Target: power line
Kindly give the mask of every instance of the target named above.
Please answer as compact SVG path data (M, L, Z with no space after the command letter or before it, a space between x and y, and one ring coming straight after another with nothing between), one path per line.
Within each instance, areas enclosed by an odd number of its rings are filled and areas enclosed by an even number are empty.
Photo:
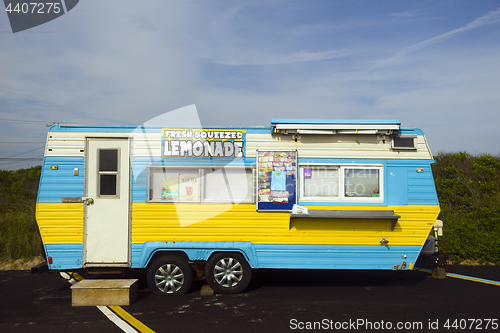
M14 158L7 160L1 161L0 164L0 169L11 168L15 166L20 166L27 162L31 164L33 163L37 163L37 165L41 165L43 160L43 157L33 157L31 158Z
M46 143L44 142L39 141L37 142L0 142L0 144L35 144L39 143L37 144Z
M43 147L40 147L24 152L13 155L6 157L0 157L0 160L12 159L14 157L24 154L37 150L43 148L45 148L45 146L41 146Z
M19 122L36 123L47 123L47 121L36 120L32 120L16 119L12 119L0 118L0 121L3 122Z
M45 126L48 127L53 126L51 125L62 124L59 122L48 121L40 120L32 120L18 119L14 119L0 118L0 124L1 122L14 123L29 123L36 124L45 123Z

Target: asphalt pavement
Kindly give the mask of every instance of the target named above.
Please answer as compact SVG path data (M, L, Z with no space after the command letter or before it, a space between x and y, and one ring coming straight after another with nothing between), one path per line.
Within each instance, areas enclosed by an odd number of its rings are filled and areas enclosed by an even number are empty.
M249 287L241 294L227 295L199 296L203 281L195 282L187 295L169 297L152 295L141 280L138 299L132 305L120 307L153 332L284 332L351 331L378 332L382 331L423 332L500 332L500 285L467 279L473 277L500 282L500 266L448 266L447 272L461 275L444 279L434 279L427 271L408 271L403 274L391 271L257 270ZM70 285L56 274L30 275L30 271L0 271L0 332L124 332L96 307L72 307Z

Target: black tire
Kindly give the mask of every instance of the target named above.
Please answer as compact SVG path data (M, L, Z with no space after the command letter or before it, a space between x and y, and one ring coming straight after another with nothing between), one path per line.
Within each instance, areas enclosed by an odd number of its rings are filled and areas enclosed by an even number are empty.
M181 295L187 293L191 286L193 279L193 272L189 264L182 258L175 256L163 256L154 261L149 267L147 273L147 281L149 289L156 295Z
M242 292L248 285L250 283L252 271L250 266L242 255L238 253L227 253L221 252L213 255L208 261L205 268L205 276L208 284L216 293L225 294L236 294Z

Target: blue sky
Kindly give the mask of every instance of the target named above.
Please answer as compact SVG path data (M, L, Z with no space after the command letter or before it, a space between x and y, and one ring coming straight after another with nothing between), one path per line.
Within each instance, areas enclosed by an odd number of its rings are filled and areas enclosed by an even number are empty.
M433 154L443 151L499 154L500 93L500 2L493 1L176 1L85 0L59 19L13 35L6 13L0 13L0 158L10 157L23 158L41 157L47 132L46 123L117 125L138 125L166 112L195 103L203 126L269 126L271 118L370 119L398 118L404 127L419 127L425 132ZM36 164L39 160L5 160L0 160L0 170Z

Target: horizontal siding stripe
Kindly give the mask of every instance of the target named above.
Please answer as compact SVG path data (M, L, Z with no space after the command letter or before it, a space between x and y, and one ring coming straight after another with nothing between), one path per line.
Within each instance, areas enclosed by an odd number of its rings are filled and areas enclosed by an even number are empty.
M36 208L36 218L42 240L45 245L54 244L83 244L83 224L84 208L83 203L37 203Z

